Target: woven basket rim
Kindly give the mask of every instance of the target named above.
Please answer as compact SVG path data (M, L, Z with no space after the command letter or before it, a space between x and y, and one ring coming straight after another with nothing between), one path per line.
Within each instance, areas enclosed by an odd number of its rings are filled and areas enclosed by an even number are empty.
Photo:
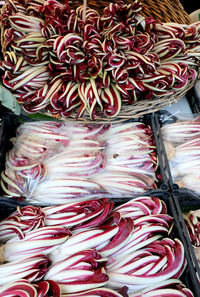
M76 116L77 116L75 112L70 115L67 117L65 117L54 115L48 112L41 112L43 113L40 113L58 120L66 122L75 121L78 123L118 123L132 119L136 119L148 114L158 111L162 108L166 106L170 106L173 104L178 102L187 92L190 88L192 88L196 80L191 80L187 87L182 91L176 93L167 97L168 96L161 96L163 97L157 96L156 98L149 100L143 100L136 102L131 105L122 105L122 107L120 113L115 117L97 117L96 115L95 119L91 119L89 115L87 114L86 114L82 117L77 119ZM138 107L138 110L135 108ZM150 111L148 110L151 109Z

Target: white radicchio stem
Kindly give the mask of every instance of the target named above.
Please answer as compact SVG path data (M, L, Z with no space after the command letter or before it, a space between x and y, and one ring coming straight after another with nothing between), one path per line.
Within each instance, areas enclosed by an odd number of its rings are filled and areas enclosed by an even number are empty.
M3 251L5 260L10 261L17 259L21 259L26 256L38 254L42 253L46 255L55 250L60 245L66 241L71 233L67 229L62 227L53 226L51 227L43 227L36 230L31 231L22 239L15 237L9 240L3 247Z
M45 222L45 214L41 208L39 207L29 206L25 206L21 208L18 206L16 211L8 217L2 221L0 223L0 241L6 241L18 235L20 239L24 238L25 234L31 231L32 230L37 229L41 227L44 227Z
M53 280L57 282L60 286L62 293L68 293L79 292L103 286L108 282L108 277L105 271L105 265L106 259L102 259L101 255L95 250L91 249L92 250L84 250L82 251L67 257L61 261L56 263L51 266L45 277L46 280Z
M109 285L113 288L119 288L122 284L128 286L130 293L146 287L153 284L164 281L173 277L179 276L182 272L184 268L184 249L182 243L177 239L173 240L166 238L160 241L156 241L147 246L146 248L136 251L117 260L107 266L109 277Z
M166 206L164 202L160 199L156 197L152 196L152 197L147 196L143 196L143 197L136 198L129 201L115 208L114 210L120 213L122 217L128 217L133 219L133 220L137 219L141 217L150 216L148 215L166 214Z
M67 227L71 230L77 230L77 229L93 227L100 225L105 221L111 212L114 204L112 201L108 201L108 199L103 198L101 199L91 200L87 201L68 204L43 208L43 211L46 217L45 220L45 224L49 226L53 225L53 227L57 225Z
M0 297L6 297L4 296L14 297L18 296L19 297L61 297L61 294L59 286L57 283L51 280L43 281L38 282L37 284L33 284L29 282L29 281L25 279L22 279L15 282L5 285L0 288Z
M3 264L0 265L0 286L4 285L11 282L21 279L26 279L30 281L31 282L36 282L41 280L47 272L50 265L50 261L48 257L44 255L40 254L37 255L23 258L19 260L15 260L9 263Z
M107 221L104 226L103 224L98 228L93 228L77 232L72 232L73 235L68 239L68 241L61 245L61 246L49 255L54 264L54 262L61 260L67 255L69 255L79 251L92 248L96 248L100 252L102 256L107 257L111 255L118 250L123 247L128 240L131 235L133 231L133 223L131 219L121 219L117 213L115 217L111 218L111 222Z
M156 297L160 296L173 297L194 297L193 293L188 289L185 286L180 280L176 279L170 279L156 284L136 293L131 293L130 292L129 297Z

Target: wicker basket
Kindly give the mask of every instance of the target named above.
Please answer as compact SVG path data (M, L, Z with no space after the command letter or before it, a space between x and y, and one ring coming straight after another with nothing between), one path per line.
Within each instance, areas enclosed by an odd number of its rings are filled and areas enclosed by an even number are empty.
M176 93L175 95L166 96L157 96L156 98L149 100L143 100L135 102L131 105L123 104L121 110L116 118L106 118L103 114L101 117L95 116L95 121L102 122L117 121L121 121L132 118L137 118L146 114L157 111L165 106L170 105L176 102L186 94L189 89L191 89L195 82L196 81L191 81L185 89ZM145 16L149 16L154 17L157 21L165 23L166 22L171 22L189 24L191 23L191 19L183 7L179 0L141 0L143 7L142 11L139 12ZM109 5L111 1L101 0L87 0L87 5L91 8L96 10L100 13L102 13L104 8ZM76 9L78 6L83 5L83 0L68 0L69 5L72 9ZM76 119L76 114L72 113L68 118L66 118L55 116L57 119L66 120L72 120ZM79 119L81 121L91 121L90 116L84 113L84 117ZM130 3L134 0L123 0L127 3ZM52 116L50 113L44 113L47 115ZM112 0L114 3L120 0Z
M189 16L182 5L179 0L141 0L143 7L142 11L140 13L146 17L154 17L157 21L164 22L172 22L186 24L191 24L191 20ZM156 99L135 102L133 105L122 105L121 111L116 120L120 120L133 118L137 118L143 115L160 110L163 106L170 105L176 102L185 95L190 88L195 84L192 81L185 90L177 93L176 92L176 96L170 96L156 97ZM101 13L102 13L105 6L108 6L111 1L101 0L88 0L87 2L89 7L96 10ZM83 4L83 0L69 0L70 7L75 8ZM80 120L85 121L89 120L89 116L86 115ZM123 2L129 3L134 2L131 0L126 0ZM109 117L102 120L105 121L110 121ZM113 4L114 3L120 0L112 0ZM100 121L101 119L96 117L96 120ZM75 117L72 113L71 117Z
M170 96L156 97L155 99L149 100L143 100L133 103L135 104L129 105L122 104L122 105L120 113L118 114L116 118L111 118L101 117L95 116L95 121L98 121L98 123L103 123L107 122L118 123L130 119L138 118L146 114L150 114L150 113L158 111L165 106L169 106L175 103L185 95L189 89L191 89L195 82L196 81L192 82L191 82L185 90L176 94L176 96ZM91 118L86 114L84 114L84 117L80 118L77 120L76 115L76 113L72 113L68 118L59 117L55 116L55 118L56 118L63 121L72 121L76 120L77 122L86 122L84 123L92 122ZM44 114L50 116L49 112Z
M154 17L157 21L164 22L173 22L186 24L190 24L191 20L189 16L183 7L179 0L141 0L142 6L143 4L143 9L140 13L145 16L150 17L148 16ZM88 0L87 2L89 7L96 10L101 13L103 12L104 7L109 5L110 1L114 3L120 1L118 0L107 1L105 0ZM70 7L75 8L83 4L83 0L68 0ZM133 2L133 0L126 0L123 2L129 3Z
M159 96L154 99L135 102L133 105L123 105L120 112L117 117L113 119L107 118L102 118L95 116L95 120L99 122L106 122L113 121L118 122L133 118L137 118L149 113L158 111L165 106L169 106L174 103L175 103L186 94L189 89L191 89L195 82L196 81L192 81L187 87L184 91L178 92L174 95L170 96ZM154 17L157 21L165 23L166 22L173 22L183 24L191 24L192 22L188 14L179 0L141 0L143 7L142 11L139 13L146 17ZM102 13L104 8L109 5L110 2L116 3L120 0L115 0L109 1L105 0L87 0L87 4L90 8L94 9L100 13ZM83 4L83 0L68 0L70 7L74 9ZM82 122L86 122L91 121L89 115L85 114L84 117L79 119ZM74 120L76 118L76 114L70 115L71 120ZM124 0L124 2L129 3L134 2L131 0ZM69 121L70 119L60 118L61 120L65 120Z

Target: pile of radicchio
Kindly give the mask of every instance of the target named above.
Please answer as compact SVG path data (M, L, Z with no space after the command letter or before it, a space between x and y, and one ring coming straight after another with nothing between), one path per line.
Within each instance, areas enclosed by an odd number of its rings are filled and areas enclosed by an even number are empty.
M133 104L137 101L154 99L159 96L166 96L175 95L184 91L197 76L197 67L199 63L199 52L200 22L189 25L184 25L173 23L159 23L154 19L150 17L145 18L139 14L142 8L140 2L136 0L129 4L120 1L105 8L101 17L98 12L87 7L85 12L83 5L74 10L69 7L67 0L60 4L57 0L37 1L14 0L7 1L2 10L1 16L2 36L1 44L4 57L0 64L4 85L11 90L26 112L33 113L44 111L56 116L66 117L75 113L78 118L86 114L93 118L100 116L115 117L120 112L122 105Z

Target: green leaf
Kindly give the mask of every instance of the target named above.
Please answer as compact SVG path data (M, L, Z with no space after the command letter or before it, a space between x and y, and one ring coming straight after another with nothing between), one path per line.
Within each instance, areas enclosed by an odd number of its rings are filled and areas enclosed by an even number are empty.
M26 117L36 120L45 120L58 121L58 119L56 119L56 118L49 115L49 116L45 114L40 113L30 114L32 115L25 113L24 113Z
M12 111L14 114L19 115L20 115L21 111L21 107L18 103L16 99L10 91L1 85L0 86L0 101L1 105Z

